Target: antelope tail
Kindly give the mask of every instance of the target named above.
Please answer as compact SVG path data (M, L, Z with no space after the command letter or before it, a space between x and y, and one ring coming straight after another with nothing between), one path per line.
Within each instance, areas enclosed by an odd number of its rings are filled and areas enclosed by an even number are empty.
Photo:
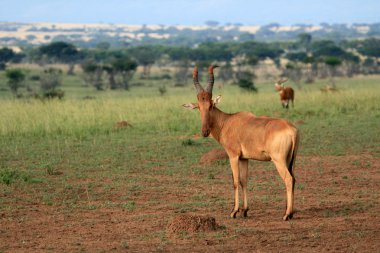
M294 177L294 171L295 161L299 144L299 133L298 131L295 133L297 134L292 136L292 150L291 159L288 166L290 174Z

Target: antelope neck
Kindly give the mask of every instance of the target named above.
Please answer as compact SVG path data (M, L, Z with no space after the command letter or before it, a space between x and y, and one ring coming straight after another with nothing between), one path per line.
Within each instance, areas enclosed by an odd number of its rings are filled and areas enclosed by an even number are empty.
M228 119L230 116L230 114L225 113L217 108L215 107L214 106L210 113L210 125L211 135L219 142L221 132L225 123Z

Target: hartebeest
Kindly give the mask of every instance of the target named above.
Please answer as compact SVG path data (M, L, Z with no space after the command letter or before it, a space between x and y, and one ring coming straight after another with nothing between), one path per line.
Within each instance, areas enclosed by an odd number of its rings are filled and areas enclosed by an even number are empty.
M320 91L324 93L328 93L332 92L330 93L336 92L339 90L334 87L329 85L327 85L319 90L322 90Z
M283 107L288 109L289 103L291 100L293 108L294 106L294 90L290 87L284 87L284 85L283 84L289 79L280 79L280 80L276 82L275 87L278 92L279 92L280 96L281 103Z
M287 198L287 206L283 219L287 220L292 218L293 214L294 184L295 186L294 169L295 161L299 138L298 130L290 123L284 119L264 117L258 117L249 112L240 112L232 114L224 113L215 106L220 100L220 96L212 100L212 92L214 81L214 76L213 71L215 66L210 66L209 71L209 79L207 88L203 89L198 80L198 73L197 68L194 69L193 76L193 80L197 93L198 103L194 103L184 104L183 106L189 109L199 109L201 117L201 130L204 137L211 135L215 139L223 146L229 158L233 176L233 181L235 204L230 216L234 219L239 211L239 183L241 187L243 195L243 214L246 218L248 210L247 191L248 169L248 159L263 161L273 161L278 171L286 186Z

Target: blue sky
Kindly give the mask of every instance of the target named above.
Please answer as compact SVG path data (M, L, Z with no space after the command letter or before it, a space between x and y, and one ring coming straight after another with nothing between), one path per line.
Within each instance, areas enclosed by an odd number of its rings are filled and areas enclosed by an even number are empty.
M72 23L100 23L147 24L163 24L167 25L182 24L189 25L193 24L200 25L211 19L224 24L228 22L233 23L240 23L248 25L261 25L275 22L285 25L301 23L310 24L318 24L322 22L333 23L371 23L380 22L380 0L298 0L277 1L273 0L189 0L118 0L91 0L0 0L0 21L25 22L49 22Z

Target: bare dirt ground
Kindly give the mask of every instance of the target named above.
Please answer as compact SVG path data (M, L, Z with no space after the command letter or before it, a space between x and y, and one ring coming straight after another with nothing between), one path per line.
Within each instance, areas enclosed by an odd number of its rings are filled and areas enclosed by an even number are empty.
M173 190L183 188L181 181L169 176L158 176L156 182L147 182L142 193L135 197L136 208L132 210L114 207L103 207L94 209L72 208L56 205L49 206L38 203L26 203L16 194L13 207L0 210L0 252L174 252L282 252L286 251L309 252L378 252L380 248L380 213L379 200L380 178L380 158L368 154L351 156L298 157L296 168L297 182L295 204L296 212L293 219L288 222L281 221L285 203L285 192L275 169L268 169L264 163L250 163L250 211L247 218L230 219L228 215L233 203L233 195L231 177L227 169L210 180L210 184L204 184L202 173L192 175L186 189L180 191ZM221 227L215 231L190 234L184 232L174 236L168 234L168 226L173 219L183 213L216 217L216 221ZM159 185L168 185L159 191L157 191ZM117 201L118 192L110 200ZM172 203L183 204L180 209ZM194 198L194 193L199 193L199 199Z

